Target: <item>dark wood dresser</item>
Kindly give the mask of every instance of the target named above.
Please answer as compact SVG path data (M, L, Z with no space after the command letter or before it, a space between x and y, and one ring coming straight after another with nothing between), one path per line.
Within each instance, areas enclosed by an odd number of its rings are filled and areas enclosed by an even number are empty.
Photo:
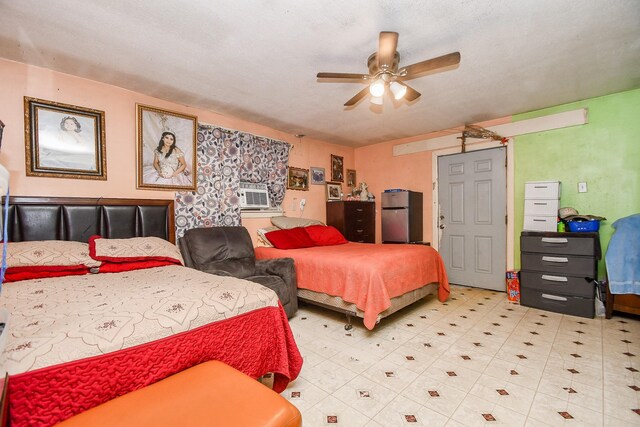
M595 313L595 283L585 280L586 277L597 279L597 262L601 255L598 233L583 232L575 233L539 232L526 231L521 233L521 275L520 280L522 305L570 315L593 318Z
M345 237L348 241L367 243L375 243L375 202L349 201L328 201L326 204L326 219L327 225L335 226Z

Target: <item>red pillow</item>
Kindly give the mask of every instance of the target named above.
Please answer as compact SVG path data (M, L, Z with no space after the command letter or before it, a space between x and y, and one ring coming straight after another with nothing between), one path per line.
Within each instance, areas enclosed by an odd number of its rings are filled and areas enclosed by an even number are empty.
M293 249L311 247L316 245L306 232L304 227L298 227L294 228L272 231L265 234L265 236L277 249Z
M347 239L341 234L339 230L332 226L315 225L305 227L306 232L312 241L318 246L323 246L336 245L348 243Z

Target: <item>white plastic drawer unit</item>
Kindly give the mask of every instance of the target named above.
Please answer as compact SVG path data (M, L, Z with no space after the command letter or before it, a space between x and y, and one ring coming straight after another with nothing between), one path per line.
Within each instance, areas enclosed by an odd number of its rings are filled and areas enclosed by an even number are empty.
M556 217L558 212L559 206L559 199L525 199L525 206L524 210L528 215L535 216L551 216Z
M557 220L556 216L534 216L526 215L524 218L523 230L538 231L555 231L557 227Z
M560 191L560 181L540 181L538 182L525 182L525 190L524 199L559 199L561 194Z

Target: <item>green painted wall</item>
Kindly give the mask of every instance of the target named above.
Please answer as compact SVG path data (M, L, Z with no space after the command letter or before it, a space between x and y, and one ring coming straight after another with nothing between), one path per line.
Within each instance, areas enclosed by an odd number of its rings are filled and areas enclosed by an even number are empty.
M524 195L524 182L531 181L559 180L562 184L560 205L574 207L579 213L604 216L608 220L601 223L600 234L603 257L613 231L611 224L619 218L640 212L640 89L620 93L559 106L514 116L512 120L517 121L582 108L588 108L588 124L516 137L514 146L515 160L515 235L519 236L522 230ZM520 244L517 236L515 247L516 267L520 265ZM577 184L584 181L588 184L588 193L578 193ZM600 278L604 276L604 261L600 261L598 270Z

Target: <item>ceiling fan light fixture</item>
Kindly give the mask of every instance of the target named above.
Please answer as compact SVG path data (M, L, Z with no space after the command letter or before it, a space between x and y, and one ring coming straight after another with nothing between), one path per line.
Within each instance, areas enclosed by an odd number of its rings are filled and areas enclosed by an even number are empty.
M370 94L374 97L380 97L384 94L385 86L385 82L380 77L372 82L369 88Z
M393 94L394 98L397 100L399 100L404 97L407 91L407 87L404 85L398 82L394 81L395 82L390 83L390 89Z
M378 105L383 105L383 98L380 96L371 96L370 98L370 102L373 104Z

